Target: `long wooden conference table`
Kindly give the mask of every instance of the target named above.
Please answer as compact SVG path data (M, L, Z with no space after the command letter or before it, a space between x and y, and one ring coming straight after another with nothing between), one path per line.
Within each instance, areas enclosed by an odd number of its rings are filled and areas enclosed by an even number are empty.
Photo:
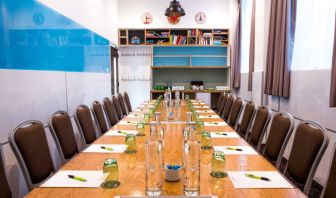
M36 188L27 195L27 197L55 197L59 198L66 197L90 198L95 197L134 196L146 196L145 157L145 142L149 135L149 126L145 125L146 136L137 136L137 154L113 153L85 153L81 152L63 166L60 170L102 170L103 166L104 160L110 158L116 158L118 162L120 186L114 189L92 188ZM200 195L215 195L221 197L306 197L299 189L295 188L279 189L275 188L271 189L257 188L253 189L249 188L243 189L234 187L229 177L223 178L214 178L210 176L211 168L212 150L202 150L201 157L201 176ZM187 106L185 102L181 102L181 117L180 121L165 121L166 117L162 115L161 124L165 128L164 151L165 164L182 164L182 130L186 125L186 118ZM276 168L262 156L258 155L226 155L226 171L276 171ZM176 182L172 182L164 181L161 196L183 196L183 180ZM213 146L226 146L250 146L243 138L215 138L211 140ZM126 137L118 136L109 136L103 135L96 140L93 144L124 144ZM234 131L230 126L206 126L204 130L217 131ZM118 124L111 128L114 130L135 130L135 126ZM143 119L135 116L129 116L122 119L125 121L139 121ZM205 118L204 121L219 122L223 122L222 118ZM134 112L131 114L139 114L144 113L144 108ZM208 115L215 114L210 108L204 115Z

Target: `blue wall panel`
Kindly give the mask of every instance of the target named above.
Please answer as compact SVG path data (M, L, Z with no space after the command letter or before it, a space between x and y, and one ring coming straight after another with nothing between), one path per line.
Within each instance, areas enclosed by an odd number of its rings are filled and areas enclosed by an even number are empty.
M0 28L0 69L38 70L62 71L85 72L110 72L110 62L109 41L56 12L34 0L1 0Z
M159 46L154 46L153 49L153 54L156 55L167 55L171 54L188 55L222 55L227 54L227 47L208 47L210 46L202 47L203 46L197 47L195 46L191 47L185 46L187 47L175 46L168 47L164 46L165 47Z

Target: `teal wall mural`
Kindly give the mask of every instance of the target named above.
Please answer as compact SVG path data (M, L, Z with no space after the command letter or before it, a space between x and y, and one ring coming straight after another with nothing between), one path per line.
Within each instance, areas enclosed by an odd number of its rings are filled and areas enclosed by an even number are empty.
M110 61L109 42L108 40L85 28L68 18L47 7L35 0L0 0L1 5L0 22L0 69L37 70L59 71L82 72L110 72Z

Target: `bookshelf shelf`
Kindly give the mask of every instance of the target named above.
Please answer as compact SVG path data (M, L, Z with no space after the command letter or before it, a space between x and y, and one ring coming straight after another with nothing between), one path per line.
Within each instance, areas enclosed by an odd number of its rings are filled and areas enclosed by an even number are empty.
M225 46L230 45L229 40L229 29L186 29L119 29L119 46L130 46L149 45L158 46L156 45L165 46L172 46L170 45L179 46L187 46L191 45L198 46ZM131 41L135 36L140 41L138 42Z

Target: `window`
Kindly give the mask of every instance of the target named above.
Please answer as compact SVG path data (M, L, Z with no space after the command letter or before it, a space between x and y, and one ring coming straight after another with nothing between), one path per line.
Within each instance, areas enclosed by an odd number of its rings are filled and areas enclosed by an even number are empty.
M331 68L331 64L333 47L333 42L336 1L334 0L298 0L297 5L296 27L292 62L291 69L294 70L306 70L327 69Z
M250 0L242 0L241 3L242 3L241 18L241 66L241 73L248 73L249 69L249 60L250 40L251 25L252 5L252 1Z

